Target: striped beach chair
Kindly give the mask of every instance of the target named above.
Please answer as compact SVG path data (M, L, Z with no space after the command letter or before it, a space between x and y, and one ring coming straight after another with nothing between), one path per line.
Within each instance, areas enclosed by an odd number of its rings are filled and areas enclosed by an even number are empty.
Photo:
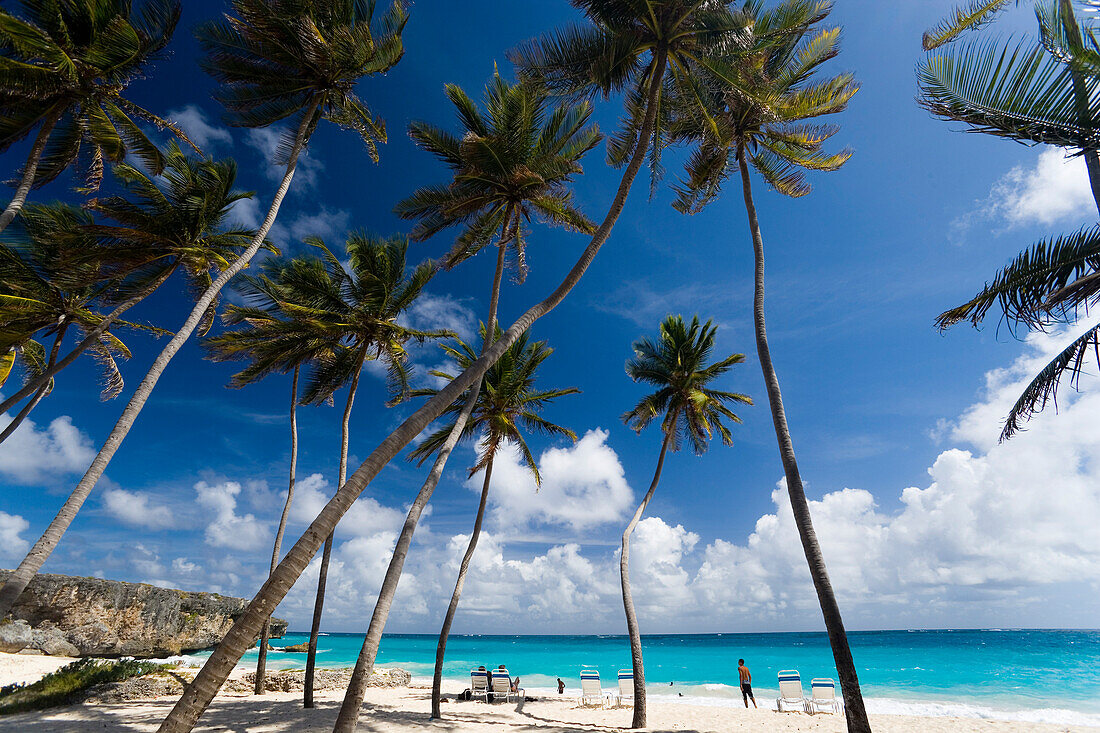
M803 693L800 675L797 670L781 670L778 675L780 695L776 702L778 712L783 712L785 706L789 709L795 709L805 712L807 708L807 702Z
M499 668L491 671L491 690L494 700L501 700L508 701L521 699L521 693L514 693L511 689L511 684L510 675L507 669Z
M481 698L487 702L489 689L489 672L486 670L473 669L471 672L471 699L476 699Z
M822 710L827 712L840 713L840 700L836 695L835 684L831 678L813 678L811 682L811 696L807 703L807 710L812 714L817 710Z
M618 671L618 692L616 696L616 706L628 705L633 706L634 700L634 678L632 669L622 669Z
M581 700L580 704L583 706L595 706L602 707L605 703L605 697L602 689L599 672L593 669L582 669L580 674L581 684Z

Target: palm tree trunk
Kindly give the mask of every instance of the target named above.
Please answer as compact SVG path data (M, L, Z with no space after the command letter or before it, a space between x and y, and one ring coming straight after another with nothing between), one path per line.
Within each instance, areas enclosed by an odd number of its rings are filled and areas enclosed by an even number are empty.
M58 105L56 109L48 114L45 118L29 154L24 170L22 178L11 201L0 216L0 233L4 230L14 219L21 209L33 185L39 163L49 137L56 124L64 112L65 105Z
M29 400L11 422L0 433L0 445L12 434L31 412L49 389L49 382L48 380L38 388L31 400ZM64 323L59 329L52 347L50 356L46 365L46 370L53 366L56 361L61 342L68 327L68 323Z
M263 622L288 593L331 531L373 478L406 446L466 390L470 389L532 323L556 308L580 280L608 238L624 206L632 185L644 161L655 125L658 98L667 60L667 47L658 47L647 93L647 107L638 138L638 144L625 171L606 215L578 260L553 292L522 314L484 354L403 422L374 450L320 512L254 596L247 609L237 620L161 724L158 733L189 733L259 631Z
M646 728L646 694L642 648L639 628L631 591L629 576L629 539L640 520L646 507L651 499L659 482L667 449L672 435L666 431L662 443L656 468L649 489L623 533L620 564L621 586L632 656L634 695L634 712L631 728Z
M335 526L327 536L320 566L317 590L309 640L304 682L303 707L314 708L313 689L319 631L325 596L328 570L334 538ZM363 364L369 348L369 344L360 344L361 352L357 362L350 386L342 421L341 438L341 449L339 462L338 487L342 487L346 481L350 418L354 400Z
M795 521L824 618L843 694L848 733L870 733L871 729L865 708L854 663L839 608L828 575L824 559L817 540L802 483L787 422L778 380L768 347L764 310L764 252L761 232L753 199L745 151L742 147L737 153L742 181L744 198L753 242L755 267L754 300L754 322L758 354L767 390L776 435Z
M5 412L26 397L34 393L58 373L69 365L100 338L110 327L118 317L152 293L177 269L178 264L174 264L145 289L119 305L99 322L96 327L87 332L84 338L67 355L45 370L42 374L26 383L21 389L0 403L0 413Z
M440 692L446 646L453 620L457 610L467 573L480 536L490 485L494 458L490 458L486 466L481 495L473 529L465 552L461 561L455 587L447 610L438 640L433 677L432 718L441 718L440 701Z
M303 118L283 178L261 227L247 248L236 261L221 273L200 297L185 322L158 356L131 398L91 465L46 530L14 572L10 574L0 591L0 619L8 614L17 599L56 546L120 446L169 363L193 332L214 299L229 280L248 264L263 242L274 221L292 180L299 155L305 144L319 102L314 101ZM260 631L258 623L254 634Z
M1071 79L1081 127L1091 126L1093 121L1089 104L1089 92L1083 75L1071 68ZM1059 4L1063 19L1064 30L1074 48L1083 48L1083 42L1075 14L1072 0L1060 0ZM1100 153L1094 149L1083 151L1091 190L1099 213L1100 213Z
M432 467L408 513L386 572L366 634L334 728L334 733L354 733L367 684L371 675L384 629L417 524L439 481L451 453L458 441L476 405L481 383L480 377L472 388L466 402L446 440L439 450ZM486 329L487 337L481 348L483 354L495 331L498 305L505 258L504 241L499 246ZM438 690L433 686L433 712L437 707Z
M296 411L300 365L296 365L293 370L290 409L290 423L291 445L288 492L274 542L269 574L277 567L283 537L293 497L296 478L296 465L298 445ZM266 665L267 648L270 635L270 621L266 620L261 632L255 680L254 694L262 694L264 690L264 680Z

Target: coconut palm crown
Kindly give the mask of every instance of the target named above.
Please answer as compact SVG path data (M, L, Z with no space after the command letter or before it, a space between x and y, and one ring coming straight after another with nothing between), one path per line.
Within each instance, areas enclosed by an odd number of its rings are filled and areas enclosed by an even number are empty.
M161 57L180 17L180 0L147 0L138 4L128 0L23 0L21 12L0 9L0 153L40 127L48 138L38 160L29 161L35 168L33 184L39 186L51 181L76 162L85 173L84 190L97 190L104 175L105 161L118 163L131 154L155 174L164 166L163 156L134 119L171 130L177 137L190 142L178 127L123 97L130 82L144 73L151 62Z
M588 102L551 109L545 88L532 84L509 84L496 72L486 86L483 112L458 85L447 84L446 91L463 129L461 136L424 122L412 122L408 132L418 147L432 154L454 172L451 184L423 187L394 208L399 217L418 221L409 237L422 241L453 225L462 228L449 254L441 262L448 269L477 253L496 236L498 245L509 248L520 281L525 277L525 223L536 217L571 230L592 234L596 226L574 206L570 182L583 172L579 161L601 138L597 127L587 125L593 110Z
M622 418L627 425L639 433L659 417L662 432L670 437L670 448L678 451L686 437L696 455L706 452L710 440L716 432L726 446L733 444L732 434L724 421L740 423L741 419L726 406L730 403L752 405L752 398L744 394L713 389L709 384L745 359L744 354L732 354L708 365L713 352L717 330L710 320L701 324L695 315L688 325L680 315L670 315L661 322L657 340L647 337L640 339L633 344L635 354L626 364L627 373L633 381L658 387L657 391L645 396L635 407L623 414Z
M363 75L386 73L405 53L401 35L408 18L403 2L396 0L382 16L375 18L376 3L357 0L232 0L235 15L201 25L195 34L206 53L201 66L221 83L214 96L226 107L225 120L230 126L263 127L291 118L317 106L306 133L306 139L321 118L359 133L373 160L378 160L377 143L387 140L384 122L373 114L353 89ZM296 121L283 137L279 152L280 163L288 156L295 140Z
M525 464L532 473L538 486L542 482L537 463L524 438L522 430L552 436L561 436L576 440L575 432L548 421L539 414L548 403L562 396L580 393L578 388L538 389L536 383L538 367L554 352L545 341L530 342L528 333L524 332L486 373L474 410L463 431L462 438L469 439L481 434L478 460L470 469L470 476L481 470L493 460L501 445L509 441L517 446ZM465 396L453 402L444 412L449 421L430 434L408 457L421 464L434 454L445 441L465 403ZM471 346L456 338L454 345L444 345L443 349L459 371L464 370L478 358L478 352ZM412 390L412 396L434 396L440 390L431 388ZM447 381L453 380L454 375L440 370L432 370L431 375ZM478 331L483 341L487 335L483 323ZM494 340L499 339L502 332L498 327Z
M748 17L726 0L571 0L571 4L583 14L587 24L567 27L521 45L509 54L522 78L536 81L557 95L576 100L626 93L626 108L619 128L609 142L608 159L615 166L626 164L645 136L652 182L661 178L661 153L667 142L667 114L658 110L652 131L642 129L649 98L647 90L652 80L660 84L701 76L716 79L730 78L729 60L715 53L721 49L731 52L742 45Z
M700 142L686 163L686 176L676 187L677 196L673 206L683 213L696 213L717 197L725 180L738 169L738 155L743 152L752 166L776 192L799 198L811 190L805 170L835 171L852 156L848 149L831 155L823 150L823 144L839 130L836 126L811 122L816 118L841 112L859 88L850 72L822 79L813 75L838 52L840 28L814 28L827 17L832 4L819 1L787 0L768 10L758 1L747 2L742 12L756 20L742 36L745 44L727 64L735 70L730 77L714 82L697 83L697 78L678 79L670 88L671 134L674 139Z

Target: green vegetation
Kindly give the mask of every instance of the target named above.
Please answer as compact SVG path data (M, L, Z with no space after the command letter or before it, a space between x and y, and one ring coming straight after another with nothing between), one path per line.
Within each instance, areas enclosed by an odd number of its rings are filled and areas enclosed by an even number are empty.
M78 701L84 692L97 685L143 676L164 669L169 669L171 665L135 660L102 660L83 658L65 666L29 685L13 684L0 688L0 716L57 706Z

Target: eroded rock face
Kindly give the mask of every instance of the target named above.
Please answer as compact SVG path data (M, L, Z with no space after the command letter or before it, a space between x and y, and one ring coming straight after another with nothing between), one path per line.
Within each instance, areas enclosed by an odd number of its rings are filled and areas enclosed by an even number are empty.
M17 653L31 644L32 640L32 628L22 620L0 624L0 652Z
M218 643L247 606L247 600L215 594L167 589L154 586L93 578L40 574L33 579L13 608L12 617L31 625L26 644L49 654L110 657L131 656L144 658L169 656L208 648ZM285 633L287 622L272 618L271 636L276 639ZM16 625L9 623L0 626L0 647L3 643L3 628ZM0 583L6 578L8 571L0 571Z

